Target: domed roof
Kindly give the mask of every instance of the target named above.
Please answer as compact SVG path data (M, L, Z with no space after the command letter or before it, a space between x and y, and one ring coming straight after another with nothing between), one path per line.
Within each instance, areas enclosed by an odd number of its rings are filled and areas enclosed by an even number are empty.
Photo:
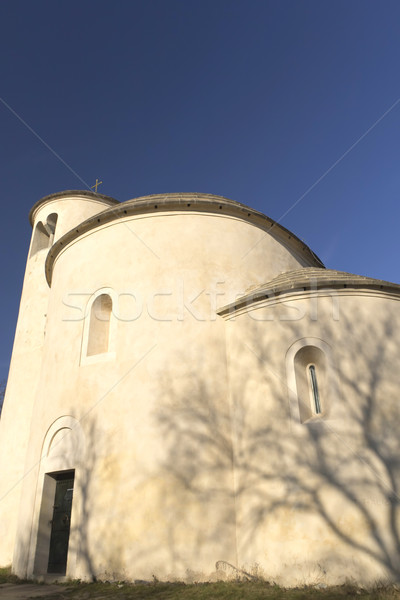
M300 239L290 231L264 214L241 203L217 195L198 193L168 193L143 196L119 203L113 199L113 206L89 218L60 238L53 246L48 255L46 263L46 277L50 284L51 278L52 266L58 254L72 241L91 230L117 220L136 215L161 212L199 212L211 214L228 215L244 220L262 229L281 243L303 257L305 261L318 267L324 267L323 263L313 251Z
M90 190L66 190L61 192L51 194L43 197L34 204L29 213L29 220L31 225L33 226L36 211L43 205L51 201L65 198L78 197L80 198L85 197L102 202L106 205L112 205L119 204L119 201L109 196L97 193Z

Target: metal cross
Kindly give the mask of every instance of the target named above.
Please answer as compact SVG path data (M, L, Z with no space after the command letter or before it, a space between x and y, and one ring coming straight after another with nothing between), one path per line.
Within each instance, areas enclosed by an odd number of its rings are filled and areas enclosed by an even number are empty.
M103 182L98 180L96 177L96 181L95 185L91 186L91 189L95 188L95 193L97 193L97 190L98 186L102 184Z

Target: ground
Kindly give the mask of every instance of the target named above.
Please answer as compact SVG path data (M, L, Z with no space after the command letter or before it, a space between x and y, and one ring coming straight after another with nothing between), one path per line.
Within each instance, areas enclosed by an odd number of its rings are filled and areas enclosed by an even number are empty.
M400 600L400 586L380 586L367 590L349 585L329 588L317 587L309 587L290 589L285 589L264 581L238 581L196 584L150 582L133 584L123 583L101 583L85 584L75 581L64 584L48 586L44 584L32 585L32 582L23 582L10 574L10 569L0 569L0 597L4 600L24 600L30 598L53 600L105 600L113 598L120 600L238 600L306 600L310 598L314 600L329 600L349 598L353 597L365 600Z

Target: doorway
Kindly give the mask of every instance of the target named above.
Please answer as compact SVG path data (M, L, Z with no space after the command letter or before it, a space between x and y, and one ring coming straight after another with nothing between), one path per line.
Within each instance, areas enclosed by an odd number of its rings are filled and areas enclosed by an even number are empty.
M52 475L55 480L55 489L53 511L51 523L51 528L48 565L47 572L65 575L67 563L69 538L74 482L74 471L66 471Z

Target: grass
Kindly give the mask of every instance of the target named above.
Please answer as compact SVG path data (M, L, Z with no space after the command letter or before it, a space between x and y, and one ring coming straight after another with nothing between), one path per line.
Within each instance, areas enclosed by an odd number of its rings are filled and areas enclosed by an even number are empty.
M61 591L52 595L46 595L46 600L106 600L110 599L123 600L268 600L332 600L348 598L359 598L363 600L400 600L400 589L395 586L384 586L367 590L349 585L330 587L321 589L314 587L291 588L287 589L260 581L236 581L194 584L153 582L136 584L124 583L83 583L75 581L61 584ZM26 583L12 574L9 568L0 568L0 584L5 583L21 584Z
M118 589L117 584L88 584L79 588L67 588L64 597L78 600L115 598L121 600L176 600L281 600L331 600L351 597L372 600L400 599L400 593L392 588L380 589L367 591L348 586L333 587L324 589L317 589L310 587L294 589L286 589L263 582L247 582L225 582L194 584L174 583L155 583L147 585L124 585Z
M13 583L17 584L20 583L24 583L24 581L20 579L16 576L11 573L11 567L7 567L3 568L0 567L0 584L7 583Z

